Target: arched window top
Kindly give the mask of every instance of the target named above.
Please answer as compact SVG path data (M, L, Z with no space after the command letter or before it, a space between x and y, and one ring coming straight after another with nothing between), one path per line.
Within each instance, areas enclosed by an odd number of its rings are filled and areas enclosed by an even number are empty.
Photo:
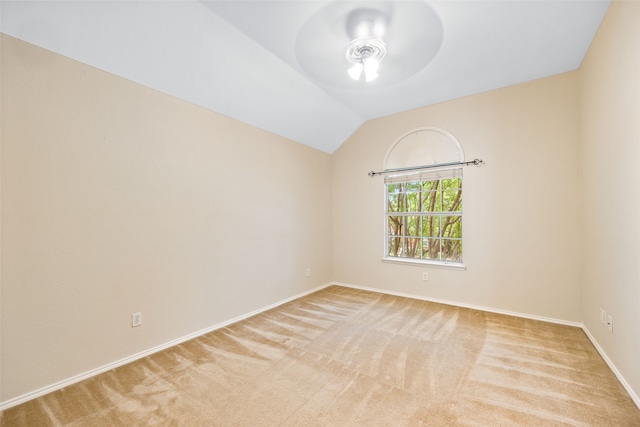
M383 165L383 170L412 167L426 166L458 162L464 162L464 152L462 146L452 134L442 129L431 127L423 127L408 132L401 136L390 148L385 157Z

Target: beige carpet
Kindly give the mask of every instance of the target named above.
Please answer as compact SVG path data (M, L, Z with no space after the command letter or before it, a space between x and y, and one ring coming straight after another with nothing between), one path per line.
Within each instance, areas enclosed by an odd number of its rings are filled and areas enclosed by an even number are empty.
M154 355L10 409L1 414L1 426L361 426L640 426L640 411L580 329L334 286Z

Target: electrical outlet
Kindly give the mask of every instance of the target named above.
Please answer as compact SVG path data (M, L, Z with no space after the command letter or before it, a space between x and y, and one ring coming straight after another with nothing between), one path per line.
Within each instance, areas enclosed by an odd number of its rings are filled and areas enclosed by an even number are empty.
M607 318L606 311L601 308L600 309L600 321L604 326L606 323Z
M424 281L428 281L429 279L428 272L423 272L422 275L422 280Z
M607 315L607 319L606 324L608 330L612 333L613 331L613 320L611 315Z
M310 277L311 275L311 270L312 269L308 268L306 270L306 277Z
M141 325L142 323L142 312L132 313L132 327L136 327Z

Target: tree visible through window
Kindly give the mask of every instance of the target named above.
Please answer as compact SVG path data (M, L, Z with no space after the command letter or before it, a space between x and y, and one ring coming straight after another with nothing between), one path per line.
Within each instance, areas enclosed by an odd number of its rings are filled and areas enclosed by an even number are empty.
M415 181L386 183L386 227L387 239L386 256L399 258L427 260L443 262L462 263L462 177L453 177Z

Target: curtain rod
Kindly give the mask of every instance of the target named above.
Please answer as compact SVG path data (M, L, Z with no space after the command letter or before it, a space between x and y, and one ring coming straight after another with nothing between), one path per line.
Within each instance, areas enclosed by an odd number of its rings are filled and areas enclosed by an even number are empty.
M390 169L386 169L382 171L374 172L376 171L371 171L367 174L372 177L376 175L381 175L389 173L410 171L417 170L429 169L434 168L452 166L463 166L474 165L479 166L485 163L484 161L479 159L474 159L473 161L463 162L456 162L428 165L411 167Z

